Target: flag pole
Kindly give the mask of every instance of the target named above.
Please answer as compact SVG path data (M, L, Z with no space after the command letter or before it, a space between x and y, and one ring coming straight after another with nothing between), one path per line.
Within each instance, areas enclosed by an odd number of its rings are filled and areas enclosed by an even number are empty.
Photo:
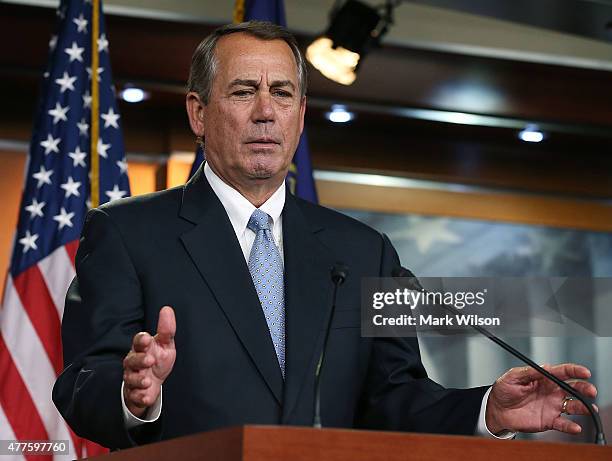
M240 23L244 21L245 9L245 0L236 0L235 5L233 12L233 23Z
M99 191L100 193L99 180L99 156L97 151L99 135L99 96L98 73L99 63L98 42L97 38L99 35L99 0L93 0L91 42L91 94L92 98L91 105L91 144L90 148L91 154L91 175L90 186L91 208L99 207L100 202Z

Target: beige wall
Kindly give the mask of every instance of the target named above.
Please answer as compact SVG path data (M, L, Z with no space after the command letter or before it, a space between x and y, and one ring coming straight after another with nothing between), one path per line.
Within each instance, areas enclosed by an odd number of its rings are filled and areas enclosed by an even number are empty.
M0 197L2 197L2 205L0 209L0 274L2 274L2 287L0 287L0 292L4 291L4 276L6 273L12 249L12 244L16 227L18 214L18 210L23 184L23 173L26 157L24 153L16 152L0 152Z

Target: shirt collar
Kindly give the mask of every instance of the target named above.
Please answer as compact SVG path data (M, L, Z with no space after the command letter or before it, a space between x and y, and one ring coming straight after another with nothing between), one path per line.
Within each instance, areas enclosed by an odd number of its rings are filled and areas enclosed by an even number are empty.
M248 222L252 214L256 207L252 204L243 196L238 191L227 184L205 162L204 169L205 175L211 187L221 202L227 213L236 234L240 235L246 230ZM270 215L273 221L273 225L277 223L280 218L284 205L286 196L286 191L284 181L267 201L262 204L259 209Z

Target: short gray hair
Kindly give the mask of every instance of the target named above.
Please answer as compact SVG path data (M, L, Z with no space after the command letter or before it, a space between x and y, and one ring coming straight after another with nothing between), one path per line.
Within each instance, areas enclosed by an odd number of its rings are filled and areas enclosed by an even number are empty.
M298 84L301 98L305 96L307 88L307 70L305 61L298 47L296 39L286 28L269 22L259 21L250 21L241 23L224 25L218 28L200 42L192 57L187 88L187 92L196 92L204 104L208 104L211 94L213 81L215 77L218 63L215 53L216 44L221 37L235 33L246 33L254 37L264 40L271 40L280 39L285 41L291 49L295 58L297 69Z

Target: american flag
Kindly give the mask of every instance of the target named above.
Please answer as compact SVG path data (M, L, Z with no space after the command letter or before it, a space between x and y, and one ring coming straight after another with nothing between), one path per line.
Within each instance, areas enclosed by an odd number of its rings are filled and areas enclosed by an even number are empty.
M51 398L54 381L63 368L60 329L66 291L75 274L74 259L84 218L90 204L90 178L98 176L100 203L130 195L127 168L112 78L101 3L96 0L62 0L57 12L56 34L50 40L49 63L44 76L30 147L17 230L0 313L0 440L70 440L70 459L100 453L100 447L74 436L55 408ZM93 5L98 5L99 16L97 43L99 60L97 69L92 70L92 36L94 28ZM90 175L92 136L99 160L99 174ZM99 119L99 133L97 141L91 129L92 107ZM92 74L98 80L99 98L92 97Z

